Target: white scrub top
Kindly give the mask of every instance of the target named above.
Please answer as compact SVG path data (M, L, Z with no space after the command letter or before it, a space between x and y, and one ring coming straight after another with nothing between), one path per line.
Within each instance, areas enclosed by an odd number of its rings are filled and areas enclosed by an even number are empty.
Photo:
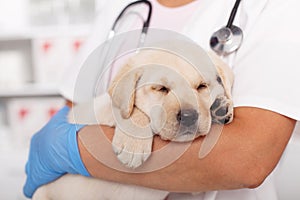
M258 1L242 1L237 14L234 24L242 28L244 35L244 39L241 47L236 53L232 54L224 59L231 67L235 75L235 79L233 87L233 98L235 107L244 106L256 107L270 110L287 116L296 120L300 120L300 97L299 82L300 68L299 64L300 48L300 25L297 20L300 19L300 0L260 0ZM81 102L91 99L94 95L84 92L84 88L89 86L88 79L85 86L82 86L82 94L73 99L75 85L77 76L83 63L91 52L105 40L112 25L116 17L125 6L132 1L126 0L118 0L110 1L103 1L103 8L99 15L92 35L81 51L80 55L75 61L66 74L60 88L61 94L67 98L75 102ZM199 0L199 6L183 28L182 33L193 40L206 50L210 50L209 45L209 40L213 32L226 24L231 10L236 0ZM277 199L272 173L259 188L253 189L246 189L223 191L216 191L201 193L197 195L191 195L171 194L168 199L173 199L222 200L264 200L268 199L273 200ZM101 68L95 63L95 71Z

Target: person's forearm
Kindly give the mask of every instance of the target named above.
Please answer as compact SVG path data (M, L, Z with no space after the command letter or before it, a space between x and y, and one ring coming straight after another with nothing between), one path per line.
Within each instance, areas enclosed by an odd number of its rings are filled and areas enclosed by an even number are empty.
M273 169L277 163L287 143L295 123L294 120L289 119L275 113L258 109L248 108L241 108L236 111L235 119L232 124L225 126L222 134L217 144L208 156L203 159L198 159L198 153L201 145L202 139L195 140L189 148L175 161L171 164L165 167L155 171L146 173L127 173L118 171L104 165L93 157L86 149L79 139L79 148L82 159L86 167L91 175L102 179L131 184L135 184L158 189L181 192L190 192L251 187L257 187ZM100 127L94 126L87 126L78 134L92 134ZM167 143L156 137L154 141L154 151L160 148ZM102 127L105 134L111 141L114 129L105 127ZM144 163L144 165L150 165L158 160L152 155L149 160ZM179 144L173 144L174 151L182 146ZM213 129L209 134L215 133ZM112 147L102 147L106 149ZM247 117L244 113L247 113ZM113 156L108 154L107 156Z
M221 160L211 160L215 156L211 155L202 160L198 160L198 154L202 140L203 139L197 139L184 153L184 154L170 165L156 171L145 173L127 173L112 169L113 168L108 167L96 159L88 152L83 144L79 141L79 148L82 159L91 175L101 179L124 183L140 185L157 189L180 192L194 192L221 189L229 189L250 187L244 180L240 180L239 170L234 170L236 175L229 178L231 175L226 172L231 165L233 169L239 167L230 160L226 163L226 161L222 159L222 163L217 164ZM166 143L157 137L154 139L154 150L162 147ZM102 127L105 133L110 137L114 130L106 127ZM93 131L94 127L90 126L85 128L82 133L86 131L90 133ZM145 165L154 159L146 161ZM215 149L211 154L217 153Z

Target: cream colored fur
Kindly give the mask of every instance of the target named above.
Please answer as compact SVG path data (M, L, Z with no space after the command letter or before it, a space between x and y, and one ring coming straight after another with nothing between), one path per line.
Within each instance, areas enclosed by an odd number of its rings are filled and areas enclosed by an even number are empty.
M181 142L190 141L209 132L212 122L212 118L210 108L217 98L221 98L228 108L228 116L232 121L233 109L231 97L231 88L233 80L233 75L231 71L217 56L209 54L217 68L208 73L203 73L182 58L167 52L159 52L151 51L142 52L135 56L122 68L115 78L107 93L95 98L92 102L76 105L71 111L69 115L70 122L88 124L101 124L115 127L115 133L112 143L113 148L119 160L127 167L136 168L143 164L151 155L153 136L157 133L162 139ZM148 200L164 199L169 192L156 190L131 185L127 185L67 174L54 182L39 188L34 195L33 200L77 200L82 199L86 200L107 199L116 200L125 198L132 200ZM178 112L185 109L195 109L201 118L192 127L182 128L178 119ZM217 80L218 75L222 81L221 85ZM203 74L209 74L209 77L203 77Z

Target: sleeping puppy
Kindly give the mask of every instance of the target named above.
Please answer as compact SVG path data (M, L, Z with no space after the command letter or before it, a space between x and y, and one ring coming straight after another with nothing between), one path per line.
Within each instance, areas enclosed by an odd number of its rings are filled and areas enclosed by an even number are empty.
M231 122L233 118L233 108L231 96L231 88L233 81L233 75L230 69L214 54L209 54L215 68L208 68L204 66L196 66L177 55L166 51L144 50L131 58L124 67L122 67L110 86L108 93L95 98L93 103L77 104L70 112L69 121L73 123L88 124L100 124L115 127L115 132L112 143L113 149L121 163L130 168L136 168L142 165L151 155L153 138L154 135L159 135L162 139L179 142L186 142L209 133L212 123L226 124ZM127 199L164 199L169 192L150 189L137 186L124 185L75 175L65 175L54 182L39 188L32 199L53 199L58 200L91 199L124 199L122 194L126 193Z

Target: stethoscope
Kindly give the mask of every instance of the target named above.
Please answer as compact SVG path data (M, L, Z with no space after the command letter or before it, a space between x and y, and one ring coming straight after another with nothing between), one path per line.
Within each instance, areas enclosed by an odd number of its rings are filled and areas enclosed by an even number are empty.
M233 25L234 20L241 0L236 0L236 1L232 10L228 21L226 25L213 33L210 39L210 45L211 49L221 56L225 56L230 54L238 50L242 43L243 37L243 31L237 26ZM113 25L109 34L108 39L111 39L116 33L116 27L118 23L121 19L124 14L129 8L138 4L145 4L148 8L148 14L146 20L144 20L140 38L140 42L139 44L141 47L145 40L150 22L152 13L152 3L147 0L139 0L131 3L126 6L117 17L113 24Z

